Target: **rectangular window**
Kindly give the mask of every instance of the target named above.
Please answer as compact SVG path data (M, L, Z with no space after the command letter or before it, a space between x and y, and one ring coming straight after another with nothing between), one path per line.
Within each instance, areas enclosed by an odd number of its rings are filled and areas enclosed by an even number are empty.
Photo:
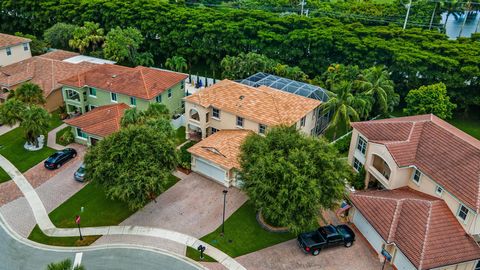
M469 210L463 205L460 205L460 207L458 213L458 217L465 222L467 218Z
M216 108L212 108L212 117L218 119L220 119L220 110Z
M360 136L358 136L357 149L358 150L364 155L365 155L367 146L367 143L365 139Z
M117 102L117 94L115 93L111 93L111 101L113 102Z
M181 89L184 89L185 83L185 81L182 81L181 84Z
M130 103L132 106L136 106L136 98L134 97L130 97Z
M353 161L353 166L356 171L359 172L362 166L361 162L358 159L354 158Z
M474 270L480 270L480 261L477 261L476 265Z
M28 43L23 43L23 47L24 51L28 51L29 50L29 46Z
M172 89L168 89L168 98L171 98L172 96Z
M421 176L421 172L417 169L416 169L413 175L412 180L414 182L417 184L419 184Z
M266 125L262 124L259 124L259 133L261 134L265 134L266 130L267 126L266 128Z
M162 96L160 95L158 95L155 99L157 103L161 103L162 101Z
M77 133L77 137L86 139L87 137L87 135L79 128L76 129Z
M11 49L12 48L8 47L6 49L6 55L9 56L12 54Z
M214 134L219 130L213 127L211 127L211 132L212 136Z
M90 86L89 91L89 96L94 97L96 97L96 89L95 88L91 88Z
M306 118L305 116L301 118L300 122L300 126L303 127L305 126Z
M207 124L209 121L209 114L208 111L205 115L206 119Z
M237 128L238 127L243 127L243 125L244 119L241 117L237 116L236 121Z
M443 192L443 188L440 186L436 186L435 191L437 195L441 196Z

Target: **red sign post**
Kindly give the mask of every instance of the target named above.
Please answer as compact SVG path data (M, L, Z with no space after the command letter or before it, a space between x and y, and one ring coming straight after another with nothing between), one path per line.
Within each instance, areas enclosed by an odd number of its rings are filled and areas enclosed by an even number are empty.
M81 232L80 225L81 218L78 214L75 218L75 223L77 224L79 232L80 238L80 240L84 240L83 239Z

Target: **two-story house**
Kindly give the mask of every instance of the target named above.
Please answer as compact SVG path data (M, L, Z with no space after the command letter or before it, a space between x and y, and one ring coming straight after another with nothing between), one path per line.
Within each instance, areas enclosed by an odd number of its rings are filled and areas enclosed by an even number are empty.
M120 103L124 103L141 110L147 109L150 103L164 103L171 113L179 113L183 112L183 104L182 99L184 95L185 80L188 76L184 74L140 66L133 68L122 66L108 64L100 65L95 68L61 81L64 100L68 114L83 114L97 107L105 105Z
M30 49L30 44L31 40L26 38L11 35L0 33L0 67L16 63L27 59L32 57Z
M254 87L228 80L224 80L185 98L185 109L187 138L198 140L203 139L199 144L189 149L192 154L192 170L208 177L226 186L236 185L235 169L239 169L236 161L240 146L246 136L251 132L263 134L271 127L281 125L294 126L307 135L315 134L316 121L320 110L321 101L309 98L264 86Z
M6 100L10 92L14 90L26 82L37 84L42 90L46 102L44 106L49 112L56 110L63 105L63 100L60 81L98 66L90 61L81 61L71 62L70 59L81 57L78 53L60 50L56 50L42 55L37 56L9 65L0 68L0 86L2 89L2 93L0 93L0 101ZM99 61L95 61L97 64Z
M357 172L363 167L366 173L365 182L367 191L359 191L349 194L354 209L350 212L351 220L378 253L387 252L392 256L390 263L397 269L454 269L475 270L480 269L480 249L477 243L480 230L480 141L470 136L432 114L352 123L353 130L348 161Z

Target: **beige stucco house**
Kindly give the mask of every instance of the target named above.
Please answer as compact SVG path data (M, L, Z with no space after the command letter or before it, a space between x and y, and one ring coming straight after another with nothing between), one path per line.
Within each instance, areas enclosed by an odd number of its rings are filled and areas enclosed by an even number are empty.
M480 241L480 141L461 131L432 114L352 123L353 131L348 160L352 167L357 171L364 167L366 174L365 183L368 190L355 192L350 195L354 207L350 214L351 219L377 252L385 248L393 257L391 264L398 269L456 269L475 270L480 269L480 249L476 241Z
M27 59L32 57L30 49L30 44L31 40L26 38L11 35L0 33L0 67L16 63Z
M216 84L201 90L192 95L185 98L185 111L187 138L194 140L203 140L188 150L192 155L192 170L208 177L226 186L239 186L241 181L237 179L235 171L240 168L237 161L240 146L246 136L251 133L264 134L271 127L279 125L294 126L307 135L314 134L318 114L320 109L321 101L304 97L264 86L256 88L228 80L224 80Z

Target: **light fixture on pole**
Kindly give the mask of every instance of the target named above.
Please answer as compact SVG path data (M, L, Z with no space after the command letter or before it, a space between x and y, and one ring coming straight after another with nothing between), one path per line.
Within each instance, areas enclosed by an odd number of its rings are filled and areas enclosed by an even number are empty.
M223 196L224 200L223 207L222 226L221 236L224 236L224 232L225 232L224 228L225 220L226 202L226 196L228 192L229 191L225 189L224 191L223 189Z

